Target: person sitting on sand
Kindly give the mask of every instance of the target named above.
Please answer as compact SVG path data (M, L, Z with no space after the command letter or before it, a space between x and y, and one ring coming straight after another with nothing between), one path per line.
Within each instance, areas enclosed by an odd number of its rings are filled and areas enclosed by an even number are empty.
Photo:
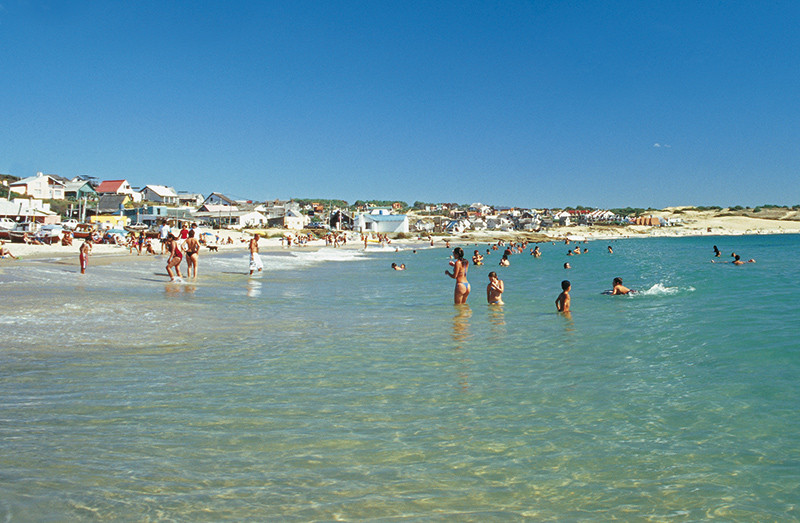
M495 305L503 305L502 296L504 289L504 282L498 278L497 273L493 271L488 274L490 283L487 286L487 303Z
M571 285L570 281L566 280L561 282L562 292L555 301L555 304L558 312L565 313L570 312L570 297L569 293L571 289Z
M19 258L15 256L5 247L5 243L4 241L0 241L0 258L4 258L8 256L14 259L18 259Z
M64 231L61 242L62 246L71 246L72 244L73 239L72 232L67 230L68 231Z
M619 277L615 277L613 280L613 288L612 295L626 295L632 292L632 290L626 287L622 283L622 279Z

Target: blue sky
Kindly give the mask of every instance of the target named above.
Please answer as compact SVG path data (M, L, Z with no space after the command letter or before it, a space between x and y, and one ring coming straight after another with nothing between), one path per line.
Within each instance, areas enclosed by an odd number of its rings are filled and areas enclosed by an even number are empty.
M29 176L41 171L69 177L83 173L105 179L127 178L132 185L163 184L191 192L219 191L240 199L311 198L422 200L540 207L800 204L800 2L601 2L283 1L279 2L75 1L47 2L0 0L0 173Z

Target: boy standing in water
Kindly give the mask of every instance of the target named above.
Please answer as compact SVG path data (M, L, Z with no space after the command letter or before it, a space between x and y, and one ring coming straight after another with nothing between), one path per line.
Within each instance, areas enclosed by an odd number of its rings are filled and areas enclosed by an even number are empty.
M571 284L567 279L561 282L562 292L558 297L555 302L558 313L559 312L565 313L570 312L570 297L569 293L571 289Z

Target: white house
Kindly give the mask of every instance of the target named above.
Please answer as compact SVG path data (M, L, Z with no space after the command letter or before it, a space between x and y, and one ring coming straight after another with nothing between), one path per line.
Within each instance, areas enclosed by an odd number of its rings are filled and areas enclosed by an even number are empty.
M17 193L27 195L39 199L65 199L65 184L51 176L39 172L36 176L25 178L9 184L8 186L10 190Z
M220 193L212 192L203 202L204 205L221 205L236 206L237 202L231 199Z
M198 211L194 216L196 218L213 224L219 228L225 227L233 229L239 229L247 227L264 227L267 223L267 217L257 211L229 210L221 212ZM227 205L226 209L231 209Z
M409 224L407 215L398 215L373 213L367 214L361 213L356 216L354 226L354 230L361 232L392 233L409 233Z
M160 185L146 185L140 192L144 200L152 202L157 202L167 204L178 204L179 200L178 196L174 188Z
M192 207L198 207L202 205L204 200L204 196L202 194L196 193L178 192L178 201L179 205L187 206Z
M0 217L11 219L18 222L27 221L35 221L41 223L57 223L60 217L54 212L50 210L50 204L42 202L41 200L33 199L20 198L10 201L4 198L0 198Z

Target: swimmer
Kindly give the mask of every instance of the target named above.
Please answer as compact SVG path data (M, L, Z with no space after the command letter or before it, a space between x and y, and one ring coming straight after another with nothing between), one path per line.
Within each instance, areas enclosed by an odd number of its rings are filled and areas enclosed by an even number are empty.
M734 259L731 263L735 265L743 265L746 263L755 263L755 259L751 259L746 262L742 261L741 260L739 255L734 253L733 255ZM711 263L729 263L727 262L718 262L714 260L711 260Z
M607 247L608 251L609 254L613 254L613 250L611 246L610 245Z
M396 270L397 271L401 271L405 270L405 265L403 264L399 265L395 263L392 263L391 265L392 269Z
M565 262L563 268L566 269L570 269L572 268L570 264L567 262Z
M490 282L487 286L487 300L489 304L499 305L503 305L502 296L504 289L504 282L498 278L496 272L492 271L488 275Z
M466 277L469 263L464 257L463 249L456 247L453 251L454 262L451 262L454 268L452 273L448 270L444 271L446 275L456 280L454 295L454 302L456 305L461 304L465 304L471 289Z
M713 248L714 254L715 252L715 257L719 257L721 256L721 252L720 251L716 245L714 245Z
M480 254L478 250L474 250L474 254L472 258L473 264L477 266L482 265L483 265L483 256L481 255Z
M612 295L626 295L634 291L622 285L622 279L619 277L615 277L613 280L613 288Z
M558 312L566 313L570 311L570 297L569 293L571 289L571 284L567 279L561 282L562 292L555 301L555 304Z
M509 260L507 255L505 254L504 254L499 264L501 266L507 267L510 266L510 260Z

